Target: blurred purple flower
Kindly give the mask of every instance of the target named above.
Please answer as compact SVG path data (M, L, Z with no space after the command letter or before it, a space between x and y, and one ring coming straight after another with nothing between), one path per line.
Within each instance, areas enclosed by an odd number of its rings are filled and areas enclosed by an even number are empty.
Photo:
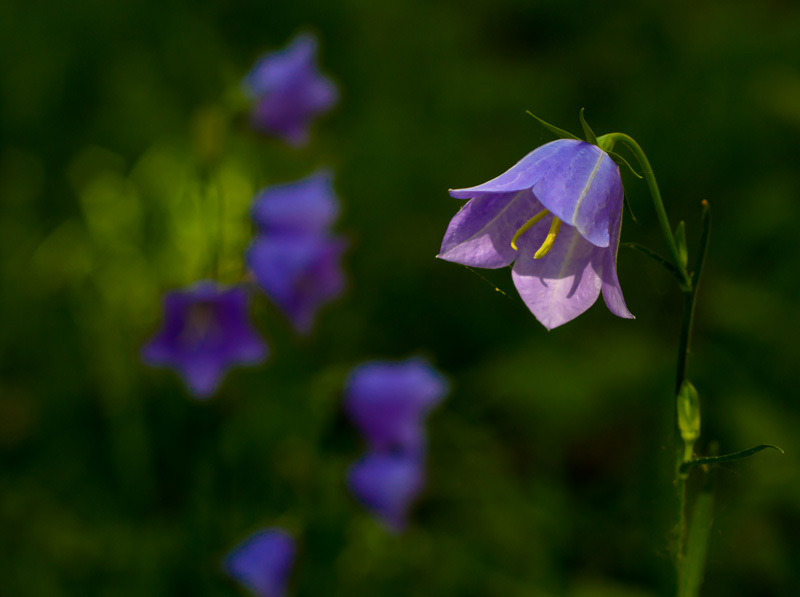
M142 358L146 364L172 367L182 375L191 393L200 398L210 397L217 389L228 368L236 364L254 364L263 361L268 353L267 346L252 327L248 317L248 297L243 289L236 287L223 287L211 281L201 281L186 289L167 293L164 298L164 322L157 334L142 350Z
M333 188L332 173L327 170L320 170L305 178L292 182L270 186L260 191L253 201L252 218L261 231L267 233L325 233L336 219L339 212L339 203Z
M256 532L231 551L223 560L223 568L225 572L259 597L280 597L284 596L294 560L296 550L294 538L283 529L273 528Z
M354 464L349 471L348 484L355 497L393 532L402 532L407 525L408 514L412 504L424 488L425 478L422 462L416 457L402 454L373 453L368 454Z
M515 262L512 272L514 283L523 300L539 321L550 330L577 317L595 302L601 291L608 307L614 314L624 318L634 318L626 306L617 276L616 261L622 216L623 190L619 169L610 156L597 146L581 141L565 139L549 143L531 152L503 175L476 187L449 191L452 197L469 200L450 222L442 244L439 258L473 267L500 268ZM534 225L542 219L547 223Z
M260 287L286 315L298 333L307 334L312 330L317 312L322 306L341 295L345 287L345 278L341 268L340 258L346 247L344 239L314 234L289 234L257 236L247 251L246 260Z
M448 385L442 376L423 359L414 358L399 362L374 361L365 363L355 368L347 381L344 393L344 407L349 416L373 449L379 451L393 450L418 455L424 452L425 444L423 419L427 412L440 402L448 392Z
M301 34L294 38L290 44L281 50L264 55L242 82L246 92L256 102L251 115L252 126L257 130L283 139L289 144L296 147L304 146L308 142L310 121L316 116L331 109L338 101L338 90L333 82L319 73L316 63L317 40L309 34Z

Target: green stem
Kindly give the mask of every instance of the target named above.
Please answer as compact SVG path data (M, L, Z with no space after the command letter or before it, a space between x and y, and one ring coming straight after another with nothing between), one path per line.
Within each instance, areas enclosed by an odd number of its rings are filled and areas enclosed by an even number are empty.
M683 564L686 533L686 480L688 475L680 470L685 457L685 451L677 417L677 408L675 412L674 427L675 459L675 514L676 524L673 537L676 574L679 580L681 578ZM684 290L684 302L678 353L675 396L677 396L686 378L686 373L690 348L691 334L694 319L696 288L692 290Z
M703 201L703 228L694 273L690 276L682 259L669 221L652 167L645 153L635 140L623 133L612 133L599 138L598 143L605 151L611 151L616 142L621 142L635 155L643 170L643 176L648 186L657 216L683 296L683 311L679 341L675 391L676 398L687 378L687 368L695 310L697 290L707 250L709 236L710 214L707 202ZM691 458L690 449L684 445L679 426L677 408L674 408L674 443L675 447L674 472L675 497L674 501L675 515L675 523L673 539L675 572L677 583L677 590L681 593L684 576L684 561L687 530L686 519L686 481L689 473L681 469L683 461Z
M599 139L601 146L609 152L617 141L624 143L636 157L643 170L643 175L653 200L655 210L674 266L681 274L683 285L686 289L691 289L691 282L687 273L681 262L677 246L663 203L653 170L643 150L634 139L623 133L611 133L603 136Z

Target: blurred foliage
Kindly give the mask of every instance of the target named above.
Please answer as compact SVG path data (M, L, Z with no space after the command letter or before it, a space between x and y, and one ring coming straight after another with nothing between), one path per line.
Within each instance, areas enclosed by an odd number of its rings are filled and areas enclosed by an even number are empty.
M704 427L698 449L717 439L724 453L766 442L783 446L786 456L768 453L720 469L704 595L795 595L800 582L800 444L797 387L800 226L800 6L790 1L705 0L691 3L497 0L483 3L343 0L277 2L7 1L0 5L0 574L7 595L236 595L238 589L219 572L219 558L242 537L261 526L280 524L296 532L302 545L292 584L296 595L646 597L668 584L669 438L680 296L666 273L634 251L619 254L620 278L636 322L616 319L601 304L565 327L546 334L516 296L507 271L479 272L433 259L447 223L460 205L445 189L483 183L550 138L524 110L577 133L581 106L598 134L620 129L638 139L654 164L673 224L686 219L690 252L698 237L701 199L710 201L715 215L707 273L700 293L690 375L702 397ZM188 398L174 373L142 368L137 350L158 324L161 293L218 271L225 282L241 277L241 255L251 232L246 210L256 188L306 175L320 165L334 167L344 211L339 228L350 237L348 296L325 310L313 338L298 340L263 297L254 302L254 316L274 350L266 367L233 371L217 397L203 404ZM369 357L397 358L424 353L452 378L454 393L430 420L429 488L406 536L386 534L345 492L344 472L363 447L339 410L340 383L351 366ZM320 34L323 70L338 79L344 93L340 109L317 125L313 146L298 152L256 137L235 119L226 137L220 122L228 95L261 51L278 48L304 27ZM626 222L622 237L663 251L644 185L628 176L625 186L640 223Z

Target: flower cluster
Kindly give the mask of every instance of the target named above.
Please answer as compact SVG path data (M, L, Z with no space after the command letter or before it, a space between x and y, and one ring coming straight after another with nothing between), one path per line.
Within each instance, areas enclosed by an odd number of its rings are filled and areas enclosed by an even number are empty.
M252 215L258 234L247 251L246 261L259 286L286 316L299 334L307 334L311 331L318 309L341 294L346 286L340 260L346 246L345 239L331 235L330 227L338 215L339 205L332 184L332 173L323 169L300 181L268 187L260 192L254 200Z
M318 308L342 293L345 283L339 262L346 245L343 239L331 235L329 228L338 214L338 203L332 189L332 174L321 170L303 181L266 188L255 199L253 215L259 234L247 252L246 260L259 285L285 314L299 333L310 333ZM192 395L203 398L211 396L218 388L228 368L236 364L256 364L266 359L267 348L248 321L247 296L242 286L224 287L215 282L205 281L165 295L163 327L141 352L145 364L172 367L180 373ZM243 82L244 88L253 101L252 124L257 130L282 138L292 146L307 144L311 120L334 106L339 97L336 85L318 73L316 66L316 41L311 35L299 35L285 48L262 57Z
M598 146L578 140L562 139L547 144L531 152L504 174L479 186L450 191L451 197L470 200L451 221L444 238L439 257L445 260L481 268L501 268L513 263L512 278L520 296L539 321L549 330L573 319L588 309L602 292L607 306L614 314L624 318L633 318L626 306L617 277L616 260L622 219L623 191L619 168L609 155Z
M351 373L345 388L344 407L351 420L363 435L368 445L368 453L353 465L349 474L348 483L353 494L391 530L399 532L406 528L408 515L411 506L424 487L426 442L425 417L446 395L448 387L442 376L423 359L410 359L402 362L375 361L362 364Z

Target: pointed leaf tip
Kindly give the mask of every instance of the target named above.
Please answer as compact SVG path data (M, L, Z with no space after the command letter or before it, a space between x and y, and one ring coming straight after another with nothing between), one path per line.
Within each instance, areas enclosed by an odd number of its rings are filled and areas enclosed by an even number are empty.
M641 180L644 177L638 173L630 164L625 158L615 152L611 151L605 151L618 166L624 166L636 177Z
M586 121L584 117L584 112L585 108L581 108L579 115L579 119L581 123L587 142L591 143L595 145L599 145L596 135Z
M779 451L781 454L785 454L783 449L774 445L763 444L755 447L730 454L696 459L683 462L680 467L680 473L686 473L691 467L708 464L716 464L746 458L768 448Z
M565 139L580 140L578 137L566 131L548 123L543 120L528 110L526 113L533 117L541 125L556 136L561 139Z

